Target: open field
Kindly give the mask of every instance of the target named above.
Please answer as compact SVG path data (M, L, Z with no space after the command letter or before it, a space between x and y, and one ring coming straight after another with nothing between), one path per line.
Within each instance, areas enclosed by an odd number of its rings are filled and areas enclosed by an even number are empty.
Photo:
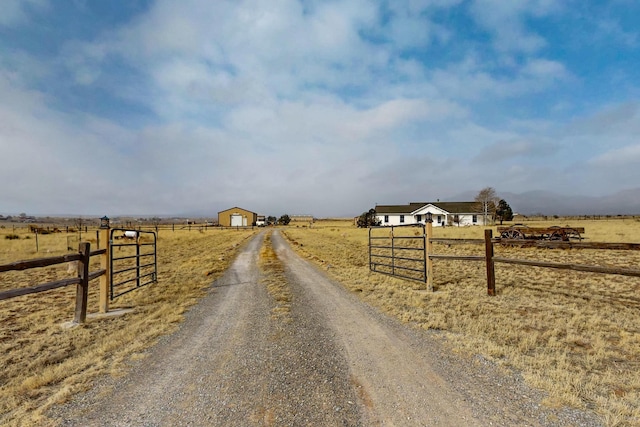
M148 286L125 295L112 302L110 309L133 308L132 312L120 317L99 320L93 319L73 329L62 329L61 324L73 319L76 286L0 301L0 376L0 425L47 425L48 421L42 417L47 408L56 403L63 402L78 391L87 389L98 375L122 375L127 360L141 357L140 353L155 342L159 337L172 331L183 318L183 313L204 294L204 289L227 268L238 246L255 232L249 230L212 230L203 231L160 231L158 241L158 283ZM0 228L0 264L21 260L58 255L66 252L67 234L38 235L39 250L36 254L35 237L24 229ZM66 265L0 274L0 290L6 290L50 281L69 276ZM97 280L90 283L89 313L97 312L98 304L97 289L99 284ZM83 235L92 243L92 248L96 247L95 229ZM4 237L15 232L19 239L9 240ZM100 268L96 264L91 271ZM74 245L77 249L77 236Z
M346 221L317 221L311 228L290 226L285 233L297 249L327 270L329 274L370 303L414 326L442 330L453 350L465 354L480 354L499 363L507 369L518 369L528 383L547 392L546 404L553 406L566 404L598 412L608 426L640 425L640 282L639 278L496 264L496 297L487 297L485 263L434 260L434 293L424 290L424 284L402 280L368 271L367 230L358 229ZM640 263L640 252L634 251L555 250L528 248L505 248L496 246L496 256L582 264L636 268ZM535 221L530 226L570 225L585 228L587 241L640 243L640 222L633 219L595 221ZM434 227L434 238L483 238L484 227ZM459 246L434 245L434 253L449 254L483 255L483 246L465 245Z

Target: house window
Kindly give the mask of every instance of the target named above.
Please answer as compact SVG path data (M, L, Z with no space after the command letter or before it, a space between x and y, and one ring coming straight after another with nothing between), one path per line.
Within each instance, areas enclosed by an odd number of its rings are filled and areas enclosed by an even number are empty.
M438 224L442 223L442 217L443 216L439 215L437 217L437 223L440 223Z
M404 215L400 215L400 221L399 221L400 223L404 223Z
M478 219L477 216L478 215L473 215L472 217L472 221L475 225L476 224Z
M385 215L384 218L384 222L387 223L389 222L389 215Z
M422 215L417 215L416 218L417 222L421 222L422 220Z

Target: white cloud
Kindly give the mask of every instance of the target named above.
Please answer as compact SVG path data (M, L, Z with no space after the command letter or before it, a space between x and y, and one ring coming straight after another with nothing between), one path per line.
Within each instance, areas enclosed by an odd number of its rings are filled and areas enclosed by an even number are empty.
M635 144L611 150L600 155L591 160L590 163L597 166L618 167L616 166L632 165L635 169L640 163L640 144Z
M427 48L433 41L446 42L452 38L452 31L445 26L436 22L430 18L432 11L437 8L450 7L455 6L461 1L447 1L443 2L423 1L410 1L408 2L391 2L388 6L391 12L388 18L389 22L380 31L396 49L402 50L409 48Z
M552 156L558 152L558 146L548 141L533 140L519 136L508 140L499 140L486 147L483 148L474 160L480 163L485 163L497 165L501 162L512 161L516 161L524 163L535 158L541 158L552 159Z
M596 21L596 25L597 31L596 36L602 41L609 43L613 40L614 41L622 44L629 48L637 48L640 43L640 34L636 31L626 31L617 21L610 19L601 19Z
M546 55L547 41L529 27L528 20L567 12L555 2L542 0L517 2L448 0L391 2L388 11L367 0L345 2L251 1L158 0L143 14L90 39L68 40L57 57L44 59L19 52L0 55L0 143L3 152L15 159L0 170L0 179L20 183L2 191L3 208L12 211L71 212L160 214L222 209L234 204L267 213L355 214L374 204L447 197L471 188L488 186L519 192L534 188L604 190L614 182L607 175L614 169L628 181L638 157L639 114L635 102L616 101L589 115L582 110L586 101L562 92L563 86L580 77L565 57ZM108 93L104 103L83 114L75 104L66 104L55 78L69 76L63 87L73 97ZM473 13L471 17L492 39L472 39L445 7L454 5L456 14ZM111 118L110 103L151 112L126 126ZM575 118L570 125L543 110L545 105L564 106ZM548 101L535 113L540 97Z
M203 103L244 101L255 102L255 98L299 96L299 92L312 91L322 88L330 90L347 85L367 85L371 79L371 66L378 68L387 65L388 55L362 42L358 32L361 26L370 25L377 11L364 1L341 4L320 4L307 14L296 0L274 3L252 2L205 2L193 0L178 6L175 2L159 1L148 14L135 21L132 26L122 28L77 51L88 51L85 60L90 65L98 63L109 55L121 56L142 73L150 76L151 91L162 99L148 98L149 107L170 118L180 117L179 111L169 112L165 100L170 99L169 107L188 111L201 108ZM78 59L68 63L74 71L92 69ZM79 73L79 81L89 81L87 71Z
M502 52L522 52L531 54L539 51L548 44L542 36L526 29L525 19L529 16L542 17L558 11L562 6L555 1L549 0L508 1L498 0L474 0L471 5L471 12L477 23L488 31L493 34L495 48Z
M608 136L618 138L630 138L635 140L640 133L640 103L633 101L603 106L598 110L592 114L577 119L568 125L566 130L567 134L578 135L597 136L600 140ZM611 143L610 137L606 142Z
M87 86L93 84L100 76L102 72L101 67L101 63L106 57L110 48L108 45L99 42L93 43L85 43L76 41L72 41L67 43L63 46L58 62L64 66L74 77L75 82L80 85Z
M561 80L567 77L568 73L565 67L561 62L544 59L539 58L537 59L533 59L527 62L522 69L522 73L536 78L548 80Z
M404 47L426 44L433 38L447 39L450 31L428 20L428 16L412 15L407 11L442 5L438 1L416 6L413 1L401 7L394 3L397 14L391 19L389 33L392 43L372 44L362 38L361 33L377 24L380 18L377 6L365 0L345 3L319 3L306 10L296 0L273 3L253 2L207 2L192 0L179 6L169 1L158 1L147 15L89 45L85 62L76 59L69 63L79 82L89 83L96 74L92 73L96 64L112 55L122 56L150 79L152 97L147 97L147 106L168 119L180 118L182 110L188 115L207 107L207 103L268 102L274 98L289 98L315 94L355 91L366 88L366 93L357 96L373 106L390 98L415 97L417 91L431 97L437 92L425 80L425 66L411 58L398 57Z
M405 125L412 121L418 120L439 121L451 117L458 117L464 115L464 110L458 106L450 102L444 101L429 103L422 100L408 100L394 100L387 102L367 111L359 112L351 115L350 120L345 121L344 129L347 129L348 134L358 139L365 138L370 135Z
M41 12L46 10L49 6L48 0L3 0L2 5L2 11L0 14L0 26L13 27L27 23L29 20L29 12L33 10Z
M455 99L464 99L477 100L484 99L488 96L495 98L514 98L529 94L541 92L571 78L564 65L558 62L540 58L527 61L521 65L513 65L507 74L504 69L499 73L495 73L493 67L481 61L474 55L469 55L461 62L457 64L450 64L444 69L433 71L432 83L439 89L442 96L446 95Z

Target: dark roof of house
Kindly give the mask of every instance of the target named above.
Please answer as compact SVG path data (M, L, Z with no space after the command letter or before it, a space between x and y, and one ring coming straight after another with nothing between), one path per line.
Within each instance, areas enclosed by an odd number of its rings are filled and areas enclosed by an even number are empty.
M471 213L479 213L480 211L476 202L412 202L407 205L377 205L375 209L377 214L409 214L429 204L433 205L447 212L456 214Z
M413 211L409 205L376 205L375 209L377 214L383 213L387 214L392 213L399 213L397 214L407 213L407 214Z

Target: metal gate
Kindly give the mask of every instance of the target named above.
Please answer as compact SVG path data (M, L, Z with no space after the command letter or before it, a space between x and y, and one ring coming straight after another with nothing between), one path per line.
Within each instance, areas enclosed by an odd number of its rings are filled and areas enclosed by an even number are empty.
M156 232L133 230L113 228L110 234L110 300L139 288L157 281L157 269Z
M369 259L370 271L427 283L427 262L426 247L427 241L424 225L418 224L416 225L370 227L369 232Z

